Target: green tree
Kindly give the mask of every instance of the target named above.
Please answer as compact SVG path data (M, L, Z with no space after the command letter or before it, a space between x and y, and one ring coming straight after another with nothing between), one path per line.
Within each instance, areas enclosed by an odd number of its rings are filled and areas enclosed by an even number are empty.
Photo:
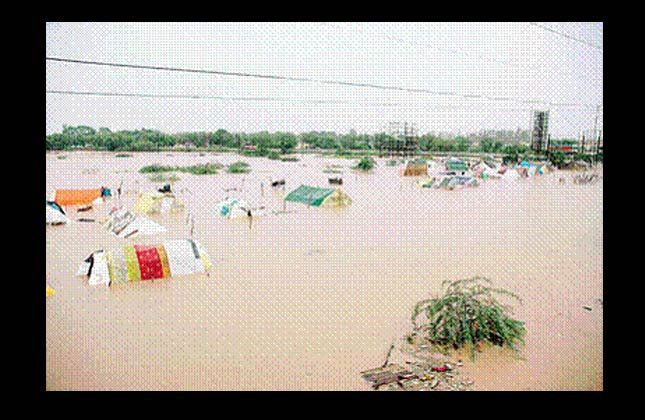
M466 152L470 150L472 142L468 139L464 137L459 136L455 139L456 141L456 145L455 147L457 151L462 152Z

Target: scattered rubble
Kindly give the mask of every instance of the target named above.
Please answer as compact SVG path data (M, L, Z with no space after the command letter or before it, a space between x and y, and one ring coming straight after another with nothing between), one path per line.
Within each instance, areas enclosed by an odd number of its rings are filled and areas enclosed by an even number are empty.
M380 391L464 391L471 390L474 383L471 379L465 378L453 368L448 368L449 364L445 363L439 366L431 362L427 363L421 362L406 362L407 368L397 364L393 364L362 372L362 377L372 385L373 389Z
M589 174L587 173L583 173L581 174L577 174L573 179L574 184L581 185L592 185L598 182L601 178L598 174L593 173Z

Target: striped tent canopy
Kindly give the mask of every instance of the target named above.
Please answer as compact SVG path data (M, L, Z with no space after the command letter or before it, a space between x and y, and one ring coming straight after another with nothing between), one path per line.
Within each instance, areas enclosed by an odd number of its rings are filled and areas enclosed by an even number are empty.
M89 285L103 284L108 285L137 281L161 279L190 274L207 272L211 268L210 256L198 241L190 240L173 240L164 242L159 245L131 245L107 251L97 251L89 255L79 268L77 275L89 275Z

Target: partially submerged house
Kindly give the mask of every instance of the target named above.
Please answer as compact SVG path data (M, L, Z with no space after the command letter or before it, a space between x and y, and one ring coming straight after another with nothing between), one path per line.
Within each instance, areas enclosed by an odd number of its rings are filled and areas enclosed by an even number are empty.
M430 177L417 182L417 186L424 188L431 188L452 190L467 187L477 187L479 184L476 178L468 176L457 176L449 175L447 176Z
M286 196L285 201L299 202L309 206L326 207L342 207L352 204L352 199L339 188L334 189L330 188L322 188L304 185L301 185Z
M454 172L463 176L470 169L467 163L462 161L452 160L448 160L446 163L446 170L450 172Z

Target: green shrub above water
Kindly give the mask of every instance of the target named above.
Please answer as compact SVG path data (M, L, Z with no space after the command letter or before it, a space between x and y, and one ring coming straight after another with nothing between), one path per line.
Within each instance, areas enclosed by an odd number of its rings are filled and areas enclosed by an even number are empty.
M368 171L372 169L376 166L376 162L373 158L368 156L363 156L354 168L360 170L364 171Z
M230 164L228 167L228 172L231 173L247 173L251 172L250 166L249 164L245 162L240 161Z
M424 300L417 303L412 314L412 321L416 329L413 334L420 335L430 343L444 351L451 347L457 349L468 346L473 359L476 345L480 343L487 343L500 346L507 345L517 353L517 343L524 343L524 336L526 332L523 322L510 318L511 307L501 304L494 295L504 295L522 302L518 296L505 290L490 287L491 281L484 278L474 278L441 283L444 290L443 296ZM419 325L418 320L421 314L425 315L426 320Z
M184 167L174 166L169 166L159 165L155 164L143 167L138 171L141 173L149 173L172 172L184 172L191 173L197 175L204 175L217 174L219 170L223 168L223 165L219 163L208 163L204 164L200 164L191 166Z
M180 178L174 174L169 174L171 175L166 176L160 173L159 173L149 177L149 180L153 182L168 182L173 183L179 180L180 180Z

